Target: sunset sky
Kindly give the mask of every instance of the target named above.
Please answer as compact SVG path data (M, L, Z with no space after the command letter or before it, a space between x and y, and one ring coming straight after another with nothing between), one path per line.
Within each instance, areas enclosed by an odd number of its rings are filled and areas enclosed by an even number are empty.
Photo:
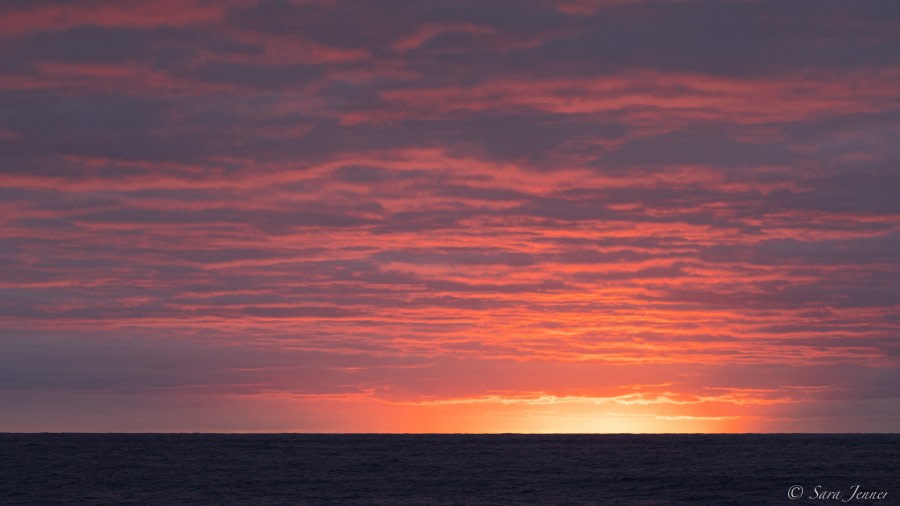
M529 432L897 432L900 420L900 1L417 0L133 1L2 1L0 12L0 431Z

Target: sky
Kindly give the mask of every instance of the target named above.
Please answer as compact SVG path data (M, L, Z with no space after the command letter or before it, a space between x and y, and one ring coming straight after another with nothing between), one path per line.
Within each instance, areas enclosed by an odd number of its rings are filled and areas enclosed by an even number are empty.
M821 1L482 0L108 1L2 1L0 14L0 431L173 432L897 432L900 428L900 5L895 0Z

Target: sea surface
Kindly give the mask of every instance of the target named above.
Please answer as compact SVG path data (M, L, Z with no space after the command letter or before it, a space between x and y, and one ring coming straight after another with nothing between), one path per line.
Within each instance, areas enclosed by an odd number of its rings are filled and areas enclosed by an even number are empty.
M391 504L900 504L900 435L385 435L107 434L0 434L0 504ZM861 492L882 493L883 498L861 497Z

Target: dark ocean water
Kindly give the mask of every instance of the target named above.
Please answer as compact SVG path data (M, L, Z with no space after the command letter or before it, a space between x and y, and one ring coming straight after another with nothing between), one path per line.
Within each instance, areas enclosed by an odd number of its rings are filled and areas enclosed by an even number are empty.
M900 504L900 435L330 435L96 434L0 434L0 504L700 504ZM856 484L859 491L886 492L884 499L850 498ZM799 500L788 498L791 486L804 487ZM817 494L833 493L828 498L814 499Z

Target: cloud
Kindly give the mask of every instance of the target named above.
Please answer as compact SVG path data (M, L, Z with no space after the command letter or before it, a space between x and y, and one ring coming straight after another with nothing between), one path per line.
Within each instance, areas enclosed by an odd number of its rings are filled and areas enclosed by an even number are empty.
M897 10L891 2L850 3L662 1L522 1L517 7L474 1L358 3L333 1L120 4L94 0L77 4L46 2L0 5L0 254L1 400L26 409L16 428L42 413L76 413L82 429L98 418L64 401L56 412L33 399L61 399L75 390L86 406L113 406L118 431L140 426L140 398L157 407L196 400L193 427L449 430L447 425L390 425L390 420L468 420L478 430L595 430L586 420L625 420L647 430L790 430L807 420L815 430L884 429L896 420L897 323L898 176ZM236 405L283 409L304 423L244 418L220 425L212 421ZM854 405L886 401L873 421L833 415ZM350 416L375 424L367 429L346 420Z

